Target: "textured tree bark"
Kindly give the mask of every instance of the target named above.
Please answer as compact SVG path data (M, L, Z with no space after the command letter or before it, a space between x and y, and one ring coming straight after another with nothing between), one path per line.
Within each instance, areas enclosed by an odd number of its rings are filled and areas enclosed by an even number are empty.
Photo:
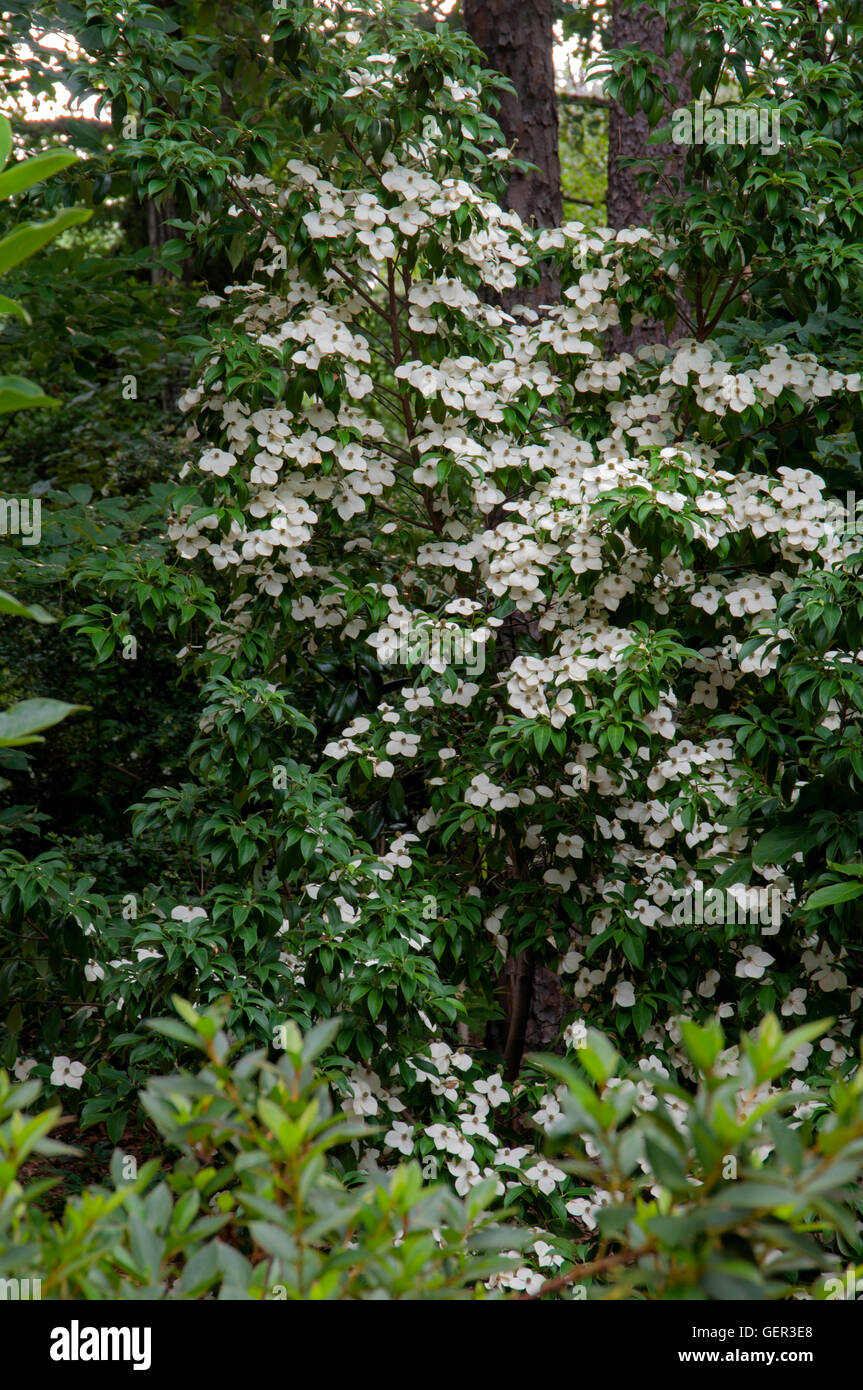
M514 173L509 184L505 205L528 223L543 227L558 226L562 218L557 106L554 81L552 0L463 0L464 25L485 56L489 66L509 78L515 87L515 95L503 91L498 121L516 156L537 166L536 170ZM559 286L555 276L547 272L534 292L520 292L518 299L534 306L559 299Z
M507 978L507 1035L504 1050L504 1079L510 1082L516 1080L519 1074L531 1012L535 969L531 952L525 951L518 956L507 962L508 969Z
M158 207L153 199L147 199L145 203L148 242L153 251L157 252L173 237L179 234L167 225L170 220L177 218L178 214L175 200L171 197L165 200L162 206ZM162 267L154 265L151 268L151 281L155 284L165 283L169 277Z
M534 971L531 1005L525 1036L525 1049L530 1050L548 1050L558 1040L564 1016L573 1009L573 999L564 994L560 976L548 968L537 965Z
M631 118L618 102L611 102L609 115L607 214L608 225L613 228L649 225L652 199L660 186L643 192L638 186L633 168L623 166L621 161L628 158L665 158L665 174L661 191L671 193L682 182L685 159L685 147L672 145L648 146L650 130L645 113L639 108ZM612 47L621 48L629 44L664 55L664 20L644 6L632 11L622 0L612 0ZM643 344L668 341L663 326L646 324L636 327L628 336L619 328L611 328L606 335L606 351L612 356L624 351L633 351ZM682 54L671 55L671 77L678 87L683 102L689 99L688 83L682 80Z

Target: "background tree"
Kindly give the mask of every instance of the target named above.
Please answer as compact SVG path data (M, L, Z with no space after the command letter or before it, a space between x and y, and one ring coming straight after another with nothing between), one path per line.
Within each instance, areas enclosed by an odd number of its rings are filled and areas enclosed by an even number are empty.
M514 148L515 157L537 167L515 172L509 180L504 205L516 212L529 226L554 227L562 220L562 203L558 121L553 58L553 0L463 0L464 22L471 37L484 54L489 67L504 75L512 84L512 91L500 88L497 117L506 140ZM544 269L538 287L527 295L527 301L536 305L556 300L560 287L550 267Z
M685 149L667 142L658 148L648 142L658 119L669 113L659 102L647 107L628 99L626 106L618 99L612 99L608 111L608 175L606 205L608 225L614 228L650 225L658 192L679 196L685 164ZM684 75L684 56L679 46L681 29L671 20L640 0L612 0L607 40L610 49L653 55L656 67L667 70L668 80L675 85L679 104L684 105L690 98L689 84ZM636 350L641 344L667 340L663 324L647 323L629 329L612 328L605 343L610 354ZM653 158L652 175L645 175L645 161Z

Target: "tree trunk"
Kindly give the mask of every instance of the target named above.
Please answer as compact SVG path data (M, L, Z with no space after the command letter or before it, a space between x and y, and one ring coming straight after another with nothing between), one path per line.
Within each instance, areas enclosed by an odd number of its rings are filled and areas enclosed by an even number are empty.
M535 968L531 952L525 951L507 963L509 967L507 978L507 1034L504 1050L504 1078L510 1082L516 1081L519 1074L531 1012L535 974Z
M516 93L501 92L497 120L515 156L538 167L526 172L513 172L504 203L528 224L540 227L557 227L563 220L557 103L553 58L553 0L463 0L463 20L471 37L484 54L489 67L508 77ZM503 1052L505 1074L510 1081L518 1076L526 1036L541 1046L548 1045L558 1028L549 1029L548 1020L553 1015L558 1021L566 1007L556 975L535 964L529 952L508 960L497 983L505 1019L487 1030L487 1043ZM561 288L557 277L547 266L537 287L502 296L505 308L518 301L534 308L559 301ZM498 658L514 656L514 633L500 633ZM534 981L541 981L542 1016L535 1016Z
M635 168L624 166L620 161L630 158L663 158L666 172L661 186L663 192L673 193L682 181L686 152L684 147L671 144L648 146L650 130L645 113L640 108L630 117L618 102L611 102L609 117L607 213L608 225L616 230L629 226L649 226L652 198L660 186L644 191L638 187ZM629 44L664 55L664 20L650 9L643 6L633 11L620 0L612 0L611 48L622 48ZM628 336L619 328L611 328L606 335L606 349L612 356L624 351L633 352L645 343L666 342L667 338L662 324L636 326ZM671 55L671 80L677 84L683 102L689 99L688 85L682 78L682 55Z
M168 226L168 222L178 216L175 200L169 196L160 207L153 199L148 198L145 203L148 243L154 253L158 253L167 241L179 234ZM166 271L160 265L152 264L150 273L152 284L164 284L168 278Z
M545 966L536 965L533 976L531 1005L525 1036L525 1046L526 1050L547 1051L558 1041L564 1016L574 1008L573 999L564 994L560 976Z
M558 226L562 219L557 103L555 94L553 56L553 0L463 0L464 23L470 35L484 54L489 67L510 78L516 93L502 92L498 119L506 139L513 148L515 156L537 166L536 170L512 173L505 204L527 223L542 227ZM560 294L556 277L547 271L535 290L520 292L518 299L534 306L557 301Z

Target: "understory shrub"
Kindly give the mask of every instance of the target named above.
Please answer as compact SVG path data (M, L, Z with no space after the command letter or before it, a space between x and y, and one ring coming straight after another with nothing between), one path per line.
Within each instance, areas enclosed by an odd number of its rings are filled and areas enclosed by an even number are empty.
M200 1298L302 1300L406 1298L460 1299L485 1294L483 1281L513 1263L498 1252L518 1241L518 1234L494 1224L488 1213L495 1185L487 1182L460 1201L444 1185L424 1186L418 1162L370 1177L358 1171L350 1152L368 1128L333 1109L325 1074L312 1065L332 1040L336 1025L323 1023L303 1037L291 1024L286 1030L284 1053L274 1065L261 1052L234 1059L217 1010L199 1014L178 999L181 1022L168 1019L154 1025L208 1057L198 1071L151 1079L140 1100L168 1148L182 1153L165 1172L157 1159L141 1165L117 1149L112 1164L113 1189L93 1187L66 1202L61 1221L48 1220L38 1204L53 1180L20 1181L20 1169L33 1154L48 1158L75 1152L49 1135L60 1119L60 1106L32 1115L23 1112L37 1099L38 1081L10 1087L8 1075L0 1072L0 1238L3 1244L0 1269L18 1279L39 1280L41 1298L135 1300Z

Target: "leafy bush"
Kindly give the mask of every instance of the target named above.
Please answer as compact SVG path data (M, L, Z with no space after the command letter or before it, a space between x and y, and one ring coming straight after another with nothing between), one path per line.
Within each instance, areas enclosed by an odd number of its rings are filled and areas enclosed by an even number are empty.
M334 1112L325 1073L312 1066L337 1033L337 1022L318 1026L304 1037L289 1024L284 1055L274 1064L262 1054L247 1054L234 1063L218 1010L199 1013L177 1000L182 1023L168 1019L154 1026L207 1055L200 1071L151 1079L140 1101L167 1145L183 1154L164 1173L155 1159L141 1166L117 1150L112 1163L113 1188L91 1188L68 1201L59 1222L48 1219L38 1205L52 1181L22 1182L21 1169L31 1156L54 1157L75 1152L48 1136L60 1121L60 1106L29 1116L40 1083L11 1086L6 1073L0 1073L0 1272L19 1279L40 1279L42 1298L99 1300L174 1299L462 1299L486 1295L484 1281L513 1263L499 1249L518 1244L518 1233L492 1224L488 1212L495 1184L486 1182L462 1202L443 1186L424 1186L417 1162L371 1177L358 1173L350 1149L369 1129Z
M578 1066L554 1057L542 1059L547 1071L560 1079L561 1116L550 1131L555 1161L586 1183L585 1195L568 1204L569 1213L598 1233L595 1258L558 1278L558 1288L580 1284L579 1296L591 1299L688 1299L755 1300L827 1296L829 1277L863 1261L863 1194L859 1181L863 1158L863 1066L829 1086L778 1085L802 1047L827 1029L828 1023L809 1024L785 1034L771 1015L738 1046L729 1050L720 1025L681 1021L682 1042L694 1073L695 1089L670 1075L655 1056L639 1069L629 1070L606 1037L591 1030L577 1055ZM739 1054L739 1066L731 1069L732 1054Z

